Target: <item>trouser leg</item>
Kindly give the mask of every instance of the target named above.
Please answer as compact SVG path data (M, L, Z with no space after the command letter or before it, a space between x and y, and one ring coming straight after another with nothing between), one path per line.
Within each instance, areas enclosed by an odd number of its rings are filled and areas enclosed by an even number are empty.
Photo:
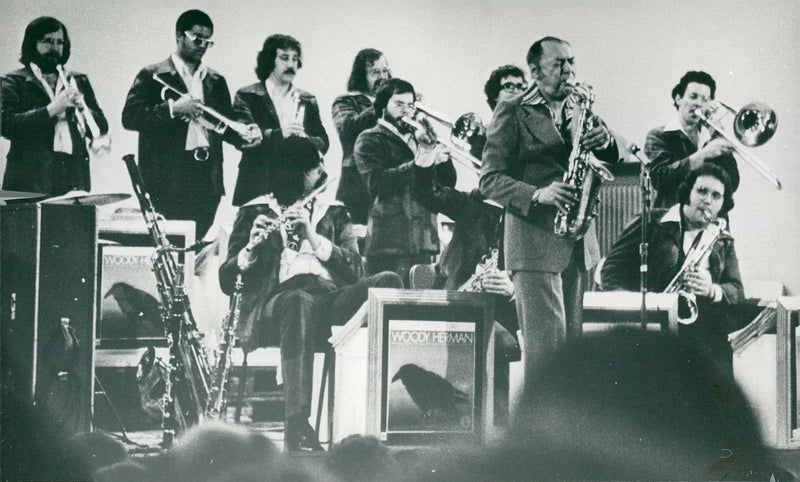
M561 274L565 313L567 340L572 340L581 336L582 332L583 314L583 296L586 288L588 277L586 272L578 269L573 260Z
M526 271L515 271L513 277L518 318L522 334L524 373L525 384L535 372L542 360L552 354L566 340L566 328L565 313L561 275L557 273Z
M310 414L310 407L312 392L313 358L315 344L312 321L313 296L303 290L288 290L276 296L273 314L275 320L280 320L281 332L280 342L286 413L286 418L301 415L307 418Z

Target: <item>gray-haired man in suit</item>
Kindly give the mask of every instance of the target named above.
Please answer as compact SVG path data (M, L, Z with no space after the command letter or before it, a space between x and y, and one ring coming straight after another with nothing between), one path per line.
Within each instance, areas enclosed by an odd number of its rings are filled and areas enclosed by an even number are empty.
M480 186L483 194L506 207L505 242L506 269L511 271L515 287L517 312L522 332L526 381L530 377L540 360L556 349L566 338L567 332L579 334L582 312L582 301L587 271L599 261L599 250L593 224L582 239L576 241L554 234L554 221L557 211L566 212L578 199L577 188L561 181L568 167L571 148L572 117L575 100L572 95L575 76L574 61L570 44L554 37L546 37L532 44L527 56L533 84L526 92L499 104L495 111L484 150ZM617 143L607 127L598 119L596 126L583 136L581 144L603 161L617 162L620 157Z

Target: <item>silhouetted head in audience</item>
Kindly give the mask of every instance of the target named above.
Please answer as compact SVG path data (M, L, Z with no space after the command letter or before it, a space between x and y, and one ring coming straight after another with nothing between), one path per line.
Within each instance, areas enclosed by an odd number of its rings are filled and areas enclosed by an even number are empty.
M525 385L508 445L531 455L518 467L527 477L563 479L733 479L764 478L766 458L757 423L744 396L734 381L702 356L670 335L632 330L614 330L581 339L564 347Z
M69 440L71 449L81 464L86 468L89 473L93 473L102 468L120 462L125 461L128 457L127 450L122 442L108 434L101 432L83 432L75 435Z
M396 461L389 449L375 437L355 434L346 437L332 446L329 453L328 464L332 473L340 479L348 481L360 481L391 480L398 474Z
M157 466L158 478L165 480L219 480L241 467L256 463L265 463L268 467L277 456L277 449L269 439L245 427L217 422L206 422L192 427L177 439L173 447L163 455Z

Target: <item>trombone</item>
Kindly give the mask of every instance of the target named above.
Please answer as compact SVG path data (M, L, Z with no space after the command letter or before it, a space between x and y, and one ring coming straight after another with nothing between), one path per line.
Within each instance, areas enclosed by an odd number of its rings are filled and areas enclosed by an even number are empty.
M437 112L429 107L417 102L415 106L417 111L422 113L450 129L450 140L436 138L437 142L449 149L455 160L479 176L482 163L480 159L472 155L470 151L477 148L482 149L486 139L485 128L481 120L473 113L467 113L462 115L454 122L450 120L444 115ZM425 130L424 126L416 120L405 115L402 119L405 123L418 130Z
M110 151L110 147L111 143L110 138L102 133L93 115L91 110L87 105L82 95L76 100L76 116L78 121L79 131L84 139L88 147L96 154ZM69 86L80 92L74 76L68 78L64 70L63 66L59 64L56 68L61 81L64 86ZM87 136L87 130L90 135L91 136Z
M216 133L222 135L227 127L238 134L247 143L253 142L257 136L251 131L251 127L241 122L235 121L225 116L214 109L202 103L199 103L200 108L209 116L215 119L216 123L203 116L197 119L203 127ZM181 98L191 97L190 94L182 92L169 84L154 73L152 78L162 85L161 98L166 101L166 96L167 92L171 92L177 95Z
M777 127L777 117L774 110L762 102L751 102L737 112L731 107L720 101L710 101L706 108L696 108L695 112L704 124L718 133L733 145L736 152L765 178L773 184L778 190L782 189L782 184L772 170L747 150L745 146L754 147L766 143L774 134ZM725 131L712 117L721 109L735 115L733 122L734 137Z

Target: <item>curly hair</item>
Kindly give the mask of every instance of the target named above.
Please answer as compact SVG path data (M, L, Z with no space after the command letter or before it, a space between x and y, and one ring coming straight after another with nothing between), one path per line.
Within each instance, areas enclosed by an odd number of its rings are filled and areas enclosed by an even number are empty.
M302 68L302 52L300 42L288 35L278 34L273 34L266 38L261 51L257 54L257 65L255 71L258 79L263 82L268 78L274 69L278 49L289 50L295 50L300 58L298 61L298 69Z
M59 31L59 29L63 32L64 42L62 53L61 63L66 63L70 56L71 48L71 44L67 30L63 23L53 17L43 16L32 21L26 28L21 48L20 62L25 65L30 64L37 55L37 43L47 34Z
M729 175L723 168L711 163L705 163L697 169L691 171L679 186L677 191L678 201L682 204L688 204L692 190L698 178L702 176L710 176L719 180L724 185L724 198L722 206L719 213L720 217L726 215L734 206L734 202L732 196L732 183Z
M383 57L383 53L375 49L367 48L358 52L354 60L350 76L348 80L347 87L348 91L369 92L369 87L367 81L367 70L379 59Z
M290 205L302 196L304 184L304 174L318 166L322 161L320 154L313 142L306 137L290 136L279 141L275 149L273 160L275 168L270 170L270 183L275 197L280 205Z
M509 64L496 68L491 74L484 87L484 93L486 94L487 102L492 110L494 110L497 104L497 100L501 89L500 83L503 78L511 76L515 77L519 77L524 80L525 76L522 70L518 67L514 65Z
M684 96L688 84L692 82L708 86L710 89L710 98L713 100L715 96L716 84L713 78L708 73L701 71L689 71L682 76L678 84L671 90L671 98L676 109L679 107L675 100L676 95Z
M195 9L184 11L179 17L176 22L176 33L181 34L192 29L196 25L209 28L213 32L214 28L213 23L209 16L205 12Z

